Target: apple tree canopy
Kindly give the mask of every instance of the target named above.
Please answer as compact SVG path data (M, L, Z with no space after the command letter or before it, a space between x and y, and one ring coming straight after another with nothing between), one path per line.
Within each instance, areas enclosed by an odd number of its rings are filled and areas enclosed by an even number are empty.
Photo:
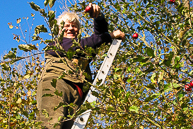
M68 117L73 118L88 109L92 109L92 115L89 120L86 127L114 129L153 128L192 128L193 122L193 97L192 90L185 90L185 85L190 83L193 79L193 2L189 0L118 0L100 0L96 2L91 0L84 1L64 1L60 0L61 10L75 11L80 16L82 25L81 28L81 35L78 36L79 39L89 36L93 31L92 20L87 13L83 13L89 2L95 3L99 5L109 24L109 32L119 29L126 34L126 38L120 47L104 84L100 86L95 85L99 92L92 92L97 97L99 101L92 103L85 103L74 115ZM59 43L63 35L59 31L59 27L56 20L56 11L51 9L56 5L56 0L45 0L44 5L38 5L33 2L29 3L33 12L38 12L45 20L45 25L37 25L34 29L29 41L24 39L25 35L19 34L14 34L14 40L19 42L18 48L11 48L9 52L3 56L3 59L0 64L0 108L0 128L26 128L39 127L40 123L36 122L36 117L38 113L36 102L36 90L44 64L44 60L41 54L48 50L52 50L65 53L69 60L78 53L84 54L93 61L90 64L94 78L97 73L107 52L110 45L103 45L95 50L88 47L84 50L80 49L75 51L70 50L66 52L62 50ZM79 76L86 75L83 70L80 73L80 67L75 71L70 71L70 73L75 73ZM47 46L47 44L54 41L58 44L55 46ZM61 106L69 106L73 108L73 104L67 105L58 105L55 110ZM51 84L54 87L58 80L52 80ZM24 51L24 55L19 55L17 50ZM16 24L21 24L24 20L18 19ZM94 59L91 55L94 53L98 55ZM50 38L42 38L46 33ZM74 46L79 45L79 42L74 41ZM134 33L138 34L137 38L132 37ZM44 49L38 48L42 45L46 45ZM66 73L64 72L58 79L62 78ZM9 24L10 29L15 26ZM87 86L91 84L85 80ZM62 95L56 91L55 95ZM51 96L49 93L43 96ZM65 63L65 59L60 61ZM45 115L50 115L45 111ZM47 8L40 8L43 6Z

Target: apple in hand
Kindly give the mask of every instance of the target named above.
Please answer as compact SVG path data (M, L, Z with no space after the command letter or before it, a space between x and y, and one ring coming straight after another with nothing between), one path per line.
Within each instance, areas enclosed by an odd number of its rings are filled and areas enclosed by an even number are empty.
M91 7L87 6L85 9L86 14L87 13L91 11Z
M190 82L190 87L193 87L193 81Z
M138 34L136 33L134 33L132 37L135 39L139 38L138 37Z
M186 92L187 91L191 91L192 89L190 86L190 84L186 84L185 87Z
M171 3L174 3L176 1L174 0L170 0Z

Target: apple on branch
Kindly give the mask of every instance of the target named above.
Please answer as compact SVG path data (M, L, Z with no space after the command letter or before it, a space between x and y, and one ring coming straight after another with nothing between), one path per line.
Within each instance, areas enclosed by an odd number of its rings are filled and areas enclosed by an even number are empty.
M136 33L134 33L132 37L135 39L139 38L138 37L138 34Z
M190 86L190 84L186 84L185 87L186 92L187 91L191 91L192 89Z

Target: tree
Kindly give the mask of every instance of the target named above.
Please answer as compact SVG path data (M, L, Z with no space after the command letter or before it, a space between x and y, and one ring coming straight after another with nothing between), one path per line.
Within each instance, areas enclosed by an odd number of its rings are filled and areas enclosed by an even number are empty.
M36 104L36 93L38 81L40 78L40 74L44 65L44 61L42 58L41 52L39 52L38 44L34 45L27 42L27 41L31 42L31 39L28 40L28 36L27 34L33 26L29 26L29 30L23 31L21 27L22 22L26 22L29 23L29 18L27 17L22 20L21 18L17 19L17 25L15 26L10 23L9 24L10 29L14 27L19 30L20 30L23 37L17 34L13 34L16 41L20 42L17 48L13 48L6 54L5 54L1 60L0 75L0 108L1 106L0 112L1 116L0 117L0 128L10 129L13 128L21 129L22 128L26 128L38 127L39 123L36 120L36 115L38 112ZM23 50L23 54L18 54ZM22 44L21 42L22 41L26 44ZM34 17L32 13L32 18ZM21 50L19 52L18 48Z
M192 91L184 91L184 86L192 80L192 65L193 59L192 52L193 46L192 33L193 35L192 25L193 15L192 2L188 0L177 0L173 2L162 0L153 1L147 0L114 1L112 0L108 1L105 0L97 2L109 23L109 30L112 31L118 29L126 33L126 40L122 44L116 56L111 69L105 83L101 87L96 86L100 93L93 92L100 100L95 103L85 103L77 112L75 116L88 109L93 109L92 115L88 122L87 127L98 128L170 128L191 128L193 124L193 112ZM58 35L58 27L56 23L54 11L50 10L56 0L45 0L45 6L48 6L48 10L42 9L32 1L30 4L33 9L39 12L46 19L48 27L41 25L36 27L33 39L46 44L51 41L59 41L62 35ZM93 69L93 74L96 75L109 47L103 46L95 51L91 49L79 50L75 52L70 51L66 52L56 47L47 47L42 51L50 49L66 53L69 59L78 52L84 53L93 60L91 64ZM79 35L79 38L88 36L92 31L92 21L87 14L81 13L91 0L79 3L69 6L69 10L76 11L81 17L82 23L82 35ZM39 34L44 32L49 32L52 36L51 40L43 40ZM27 44L22 46L20 45L19 49L24 50L31 50L37 48ZM13 60L17 57L13 48L7 57ZM13 80L4 79L1 83L1 87L5 86ZM2 110L7 115L9 107L5 110L6 104L1 104ZM132 36L134 33L138 33L139 39L133 39ZM2 64L3 70L9 70L7 64ZM94 52L98 55L92 59L90 55ZM7 125L1 121L2 128ZM18 123L13 126L9 123L9 127L15 127ZM78 42L74 42L74 45L78 45ZM28 121L32 120L26 116ZM80 76L80 71L76 73ZM27 106L28 102L23 104ZM29 110L33 112L34 108ZM8 101L2 101L5 103Z

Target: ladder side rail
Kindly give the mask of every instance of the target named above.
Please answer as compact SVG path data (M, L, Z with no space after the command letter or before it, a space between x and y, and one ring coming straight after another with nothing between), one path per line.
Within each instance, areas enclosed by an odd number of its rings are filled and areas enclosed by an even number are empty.
M93 100L90 100L92 99L87 97L90 97L91 91L96 91L97 93L97 90L93 87L94 86L96 85L97 81L99 81L100 79L101 83L100 82L99 86L103 84L104 83L109 70L111 66L115 56L120 45L121 41L121 40L114 39L107 53L107 55L104 60L93 82L93 85L92 87L91 85L91 87L89 92L87 96L86 97L84 103L85 101L92 102L97 100L93 97L92 96Z
M99 85L99 86L103 84L105 81L105 79L111 66L118 49L122 41L123 40L118 39L114 39L107 53L107 55L104 60L95 78L93 82L94 87L99 79L102 82ZM90 109L84 112L76 118L74 123L71 129L84 129L89 118L90 114L92 110ZM92 102L96 101L97 99L97 97L92 95L92 91L94 91L98 92L92 85L84 101L85 104L86 101L91 103Z

